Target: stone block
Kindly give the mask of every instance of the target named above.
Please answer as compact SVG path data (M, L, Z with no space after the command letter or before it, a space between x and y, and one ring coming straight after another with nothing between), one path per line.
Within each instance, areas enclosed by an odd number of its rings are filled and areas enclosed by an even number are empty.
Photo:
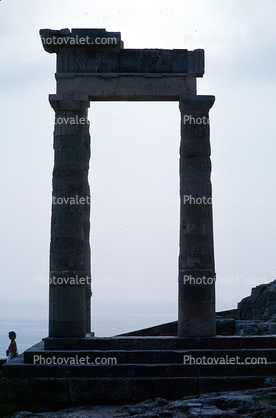
M124 403L132 401L132 384L131 379L127 378L114 379L110 378L102 378L80 379L75 379L73 378L69 380L69 400L73 402L92 402L90 403L98 402L96 403L105 402Z
M236 329L236 321L233 319L224 319L217 317L216 320L216 334L219 335L235 335Z
M68 379L64 378L30 378L30 385L34 393L34 396L37 403L46 404L66 404L69 399L68 392L69 394L69 384Z

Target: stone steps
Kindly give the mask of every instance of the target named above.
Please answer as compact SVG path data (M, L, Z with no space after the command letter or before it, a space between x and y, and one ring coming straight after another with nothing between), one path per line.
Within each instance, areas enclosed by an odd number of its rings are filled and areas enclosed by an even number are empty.
M138 337L94 338L71 341L67 345L69 349L44 349L44 342L39 343L24 352L22 357L2 368L3 377L27 377L88 377L115 378L128 377L132 378L155 377L164 377L237 376L271 376L276 375L276 337L264 337L221 337L197 339L190 339L170 337ZM46 339L45 344L49 342L54 346L64 347L65 339ZM83 349L77 350L71 348L77 345Z
M59 365L52 364L44 365L22 364L12 365L3 368L2 377L37 377L54 378L75 377L82 378L86 377L95 378L122 378L127 377L131 378L176 377L193 377L210 376L214 377L253 376L276 376L276 362L264 364L200 364L202 365L194 364L128 364L106 365L81 365L75 364L70 366L61 364Z
M257 349L262 348L276 348L276 335L253 336L223 336L196 338L159 337L115 337L99 338L95 337L91 338L76 339L56 338L44 338L44 346L45 350L166 350L189 349L242 349L253 348Z
M96 359L99 363L99 358L110 359L109 364L112 359L116 359L117 365L126 364L179 364L188 363L187 358L190 357L192 362L199 364L199 359L204 357L218 359L223 358L227 359L239 357L240 364L249 358L265 358L267 362L276 362L276 348L252 348L230 349L198 348L196 349L165 349L145 350L128 350L128 343L126 349L100 350L44 350L42 341L24 352L24 364L45 364L49 359L49 365L53 357L59 359L75 357L89 359L90 363Z
M17 391L19 397L31 399L34 397L38 403L51 402L56 405L68 405L73 402L81 404L87 402L105 403L110 402L121 403L144 400L149 398L164 397L168 399L175 399L204 392L263 387L268 380L273 382L276 375L276 336L220 337L210 338L144 337L125 337L70 339L46 339L27 350L8 364L1 367L3 379L4 393L7 382ZM105 360L105 364L89 364L98 357ZM257 363L260 358L263 364L244 364L247 357ZM106 364L106 359L115 359L117 364ZM34 364L34 356L42 357ZM59 359L63 360L61 364L53 364ZM79 364L80 358L84 359L84 364ZM202 364L209 359L211 364ZM48 364L38 364L48 360ZM74 364L62 364L66 361ZM89 355L89 362L85 357ZM184 355L186 360L184 365Z
M41 351L37 350L28 351L24 353L24 363L33 364L42 364L47 363L46 359L55 357L62 358L72 357L78 355L79 358L90 358L90 362L100 358L106 358L111 360L116 357L117 364L145 364L149 363L168 364L178 364L187 363L187 358L196 359L204 356L213 358L234 358L239 355L240 359L240 362L244 362L247 357L252 358L265 357L268 362L276 362L276 349L266 349L260 348L262 349L218 350L211 349L209 350L190 350L142 350L94 350L64 351L60 350L48 351L43 351L43 356ZM194 363L199 364L199 361L193 360Z

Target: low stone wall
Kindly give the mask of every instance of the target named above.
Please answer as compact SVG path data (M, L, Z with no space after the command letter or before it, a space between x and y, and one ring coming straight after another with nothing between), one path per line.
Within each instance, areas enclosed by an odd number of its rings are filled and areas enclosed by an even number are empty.
M238 309L233 309L229 310L217 312L217 319L216 323L217 327L217 335L235 335L236 332L235 327L235 322L238 318ZM122 336L177 336L177 329L178 325L177 321L166 323L155 326L119 335Z
M231 309L233 310L228 310L217 312L216 315L224 319L233 319L237 320L239 319L238 314L238 309Z
M178 325L177 321L173 321L173 322L162 324L155 326L135 331L119 335L120 336L177 336L177 329Z

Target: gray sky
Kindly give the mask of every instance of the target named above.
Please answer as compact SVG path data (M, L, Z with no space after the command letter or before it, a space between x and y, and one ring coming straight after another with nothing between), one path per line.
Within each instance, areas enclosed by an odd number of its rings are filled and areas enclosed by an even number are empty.
M211 130L214 232L217 281L217 310L235 308L238 301L249 294L252 287L276 279L275 238L276 233L275 124L276 4L274 0L254 1L185 0L157 1L68 1L2 0L0 4L1 112L1 196L0 217L1 221L0 268L2 306L16 306L16 301L21 301L19 315L25 314L48 317L48 288L47 284L49 255L54 113L48 102L48 94L55 93L55 54L47 54L43 49L38 33L40 28L104 28L110 31L120 31L125 48L205 48L205 76L198 80L198 94L216 95L216 101L210 112ZM92 197L92 238L93 309L103 313L113 304L122 307L145 301L158 303L161 310L167 300L172 302L168 320L177 312L177 268L179 233L179 179L178 169L180 130L180 115L177 103L91 103L89 114L92 143L90 178Z

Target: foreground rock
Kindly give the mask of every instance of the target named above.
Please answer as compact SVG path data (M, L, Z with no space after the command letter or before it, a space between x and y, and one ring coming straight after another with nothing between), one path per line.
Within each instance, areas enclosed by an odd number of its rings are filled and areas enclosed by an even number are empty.
M267 388L252 390L232 392L227 392L203 394L191 397L185 397L180 400L174 401L167 401L166 399L158 398L154 400L149 400L136 404L121 406L89 406L75 407L53 412L35 413L31 413L26 411L18 412L11 417L16 418L30 418L34 417L47 418L83 418L87 417L100 418L110 417L125 418L130 417L137 418L174 417L183 418L187 417L218 418L234 418L238 417L251 418L276 418L276 387L267 387Z

